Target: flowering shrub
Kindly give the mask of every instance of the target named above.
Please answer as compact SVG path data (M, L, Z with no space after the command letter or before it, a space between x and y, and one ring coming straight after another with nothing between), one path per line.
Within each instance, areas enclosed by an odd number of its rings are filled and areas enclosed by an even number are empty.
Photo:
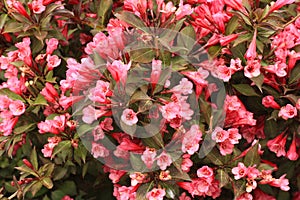
M0 2L0 80L0 164L1 199L118 199L122 200L145 199L151 200L170 199L188 200L193 199L234 199L238 200L281 199L300 199L299 149L300 143L300 30L300 4L294 0L209 0L166 1L158 0L126 0L122 1L102 0L87 1L77 0L5 0Z

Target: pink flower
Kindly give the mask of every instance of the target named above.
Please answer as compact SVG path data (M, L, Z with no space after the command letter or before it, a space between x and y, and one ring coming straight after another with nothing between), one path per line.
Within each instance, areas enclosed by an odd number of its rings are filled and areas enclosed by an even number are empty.
M186 152L190 155L193 155L199 148L199 143L202 139L202 133L198 125L192 125L189 131L185 133L183 139L182 144L182 148L181 148L183 153L187 153Z
M164 151L155 159L157 160L157 164L160 168L162 170L166 170L166 168L172 164L172 160L169 154L168 154Z
M286 156L287 156L287 158L293 161L294 161L298 160L299 156L297 152L296 141L296 137L294 136L291 144Z
M92 132L94 139L94 141L97 141L103 139L105 136L104 132L101 127L100 125L99 125L95 127Z
M40 92L48 102L55 103L56 103L57 100L59 96L57 91L56 90L53 86L53 85L47 82L44 89Z
M221 129L223 128L217 127L216 127L214 131L212 133L212 139L219 143L222 142L223 142L229 137L229 133L225 130Z
M245 58L248 60L252 60L256 58L257 54L256 49L256 44L257 30L255 29L253 37L251 42L248 48L248 49L245 54Z
M269 12L270 13L275 12L273 11L277 10L286 5L291 4L295 2L295 0L278 0L273 4L272 5Z
M251 194L247 193L244 193L238 197L237 200L253 200L253 196Z
M82 119L85 123L90 124L94 121L96 120L100 117L104 115L107 111L103 109L96 109L90 105L86 107L83 110L83 115Z
M279 61L278 63L277 61L274 65L270 65L263 68L266 70L267 70L267 71L275 74L279 77L285 77L287 74L286 70L287 66L286 64Z
M181 167L182 171L187 172L189 172L191 167L193 166L193 163L191 159L190 160L190 156L189 154L185 154L181 157L183 158L181 165Z
M263 192L263 191L257 188L257 189L254 190L254 199L257 200L276 200L276 198Z
M112 125L113 121L112 118L105 118L100 124L101 128L106 131L110 131L114 129Z
M147 168L151 169L153 164L155 160L156 154L156 150L153 148L146 147L146 149L143 153L141 157L141 158L147 167Z
M265 96L262 100L262 104L267 108L280 109L280 108L279 104L275 101L273 96L269 95L267 96Z
M259 176L260 172L259 170L255 168L255 166L251 167L248 167L247 177L250 179L254 180L255 179Z
M9 105L9 108L12 113L14 116L18 116L22 115L25 111L25 109L26 109L24 104L23 102L19 100L14 100L16 101L11 101Z
M230 80L233 73L233 70L225 65L219 65L216 70L217 70L216 74L218 78L224 81L224 82L228 82Z
M200 168L197 170L197 176L200 178L209 179L207 180L213 179L213 174L214 176L213 169L207 166L204 166Z
M285 132L282 132L282 133L273 139L268 141L267 144L268 147L270 151L274 152L274 154L275 152L277 157L278 157L287 155L286 154L285 149L285 147L287 136L284 136Z
M124 186L114 185L114 190L113 194L117 199L118 200L135 200L136 198L136 191L135 193L136 188L131 186L129 187Z
M180 117L181 106L179 104L172 102L171 102L167 104L161 107L160 106L160 110L162 114L162 115L165 119L169 121L177 117L178 114Z
M52 38L50 39L46 39L47 48L46 50L46 54L52 54L55 49L56 51L58 44L58 40L56 38Z
M287 104L286 106L281 107L280 112L279 110L278 116L281 117L286 120L293 118L296 116L297 116L297 109L293 106L291 104Z
M109 169L109 178L112 182L113 183L118 183L122 177L126 174L126 172L122 170Z
M111 74L113 78L117 83L120 82L124 85L125 85L127 77L127 73L130 68L131 64L131 62L127 63L129 64L124 64L123 62L118 60L114 60L112 64L108 63L107 64L107 68Z
M233 144L237 144L239 143L238 139L239 140L241 139L241 135L239 134L239 130L236 128L232 128L227 130L229 135L228 134L228 138L232 145Z
M129 176L131 179L131 186L135 186L139 184L139 183L143 183L144 179L145 181L146 175L139 172L135 172L135 173L129 175Z
M124 123L130 126L131 126L137 123L138 121L138 119L136 113L131 109L125 109L122 114L121 119Z
M247 168L243 163L239 162L237 167L234 167L232 170L232 172L234 175L235 180L237 180L246 176L247 176L248 170Z
M37 14L41 14L44 10L45 12L45 8L47 8L43 5L43 1L41 0L35 0L30 3L32 4L29 4L33 12L33 13Z
M259 76L261 74L260 69L261 69L261 65L258 60L248 60L247 64L244 69L244 75L249 78L251 78Z
M286 174L282 175L279 179L271 179L273 180L269 183L267 183L271 186L278 187L282 190L285 191L287 191L291 188L287 185L289 185L289 180L285 178Z
M229 139L227 139L223 142L219 143L219 145L220 153L224 156L232 153L233 152L234 144L231 143Z
M163 199L166 194L165 189L160 189L154 188L146 194L146 198L149 200L163 200Z
M60 200L74 200L74 199L67 195L65 196Z
M231 42L238 38L239 34L232 34L230 35L221 37L220 40L220 42L221 46L225 46Z
M296 103L296 107L299 111L300 109L300 98L299 98Z
M57 136L53 137L49 137L48 139L48 143L44 145L44 148L40 151L43 153L44 157L52 157L52 155L54 147L58 145L59 143L60 141L61 143L61 138Z
M241 11L246 15L248 15L247 12L242 3L242 0L227 0L225 1L226 5L227 5L236 10Z
M160 60L154 60L153 58L152 63L152 69L150 77L150 81L153 89L154 90L157 83L158 83L161 72L162 65L162 61Z
M192 7L191 9L191 5L187 4L183 5L183 1L181 0L179 6L179 7L175 13L176 17L176 20L179 20L188 15L191 15L193 12L194 11Z
M188 197L184 191L179 197L179 200L191 200L191 198L189 196Z
M94 142L92 143L91 154L95 157L93 158L106 157L109 155L109 151L102 145Z
M193 90L193 86L192 82L188 81L188 79L186 78L182 78L178 85L172 88L170 91L176 93L184 95L192 94Z
M46 57L47 62L47 66L49 71L53 70L54 68L60 65L61 61L60 57L59 59L57 55L47 55L47 59Z
M107 101L107 96L111 96L112 94L112 92L109 87L111 87L110 86L109 82L105 82L105 81L100 80L98 81L97 82L96 87L91 89L89 92L90 92L89 96L88 96L90 100L94 101L92 102L106 103Z

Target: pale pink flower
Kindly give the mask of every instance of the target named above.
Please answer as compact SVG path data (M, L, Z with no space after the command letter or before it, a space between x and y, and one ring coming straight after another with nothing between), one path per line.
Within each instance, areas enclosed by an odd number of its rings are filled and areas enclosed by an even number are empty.
M225 65L219 65L216 69L217 77L225 82L228 82L230 80L233 73L233 70Z
M191 15L192 14L194 10L191 6L192 5L187 4L183 5L183 1L181 1L181 4L180 2L179 7L175 13L176 17L176 20L179 20L188 15Z
M262 104L267 108L280 109L280 105L275 101L273 96L269 95L267 96L265 96L262 100Z
M162 61L160 60L154 60L153 58L152 63L152 69L150 77L150 81L153 89L154 89L159 80L160 75L161 73L162 65Z
M143 153L141 157L141 158L147 167L147 168L151 169L153 164L155 160L156 154L156 150L153 148L146 147L146 149Z
M110 131L114 129L112 125L113 121L112 118L108 118L110 117L106 118L102 121L101 121L100 125L102 129L106 131Z
M136 200L136 194L135 190L136 190L134 187L130 186L130 187L114 185L114 190L113 194L116 198L118 200Z
M91 154L92 154L94 158L105 157L107 157L109 155L109 151L102 145L94 142L92 143Z
M255 189L257 188L257 182L256 181L251 179L247 179L246 188L246 192L250 193L251 192Z
M285 178L286 174L282 175L279 179L271 179L273 180L269 183L268 183L270 186L279 187L280 189L284 191L288 191L290 189L289 184L289 180Z
M230 68L235 71L238 71L243 69L243 67L241 63L241 60L238 58L234 59L231 59L230 64Z
M33 13L37 14L41 14L44 10L45 12L46 7L43 5L43 1L41 0L35 0L33 1L32 1L30 5L31 5L31 10L32 8Z
M2 95L0 95L0 110L4 110L8 108L12 100L6 96Z
M186 152L190 155L193 155L199 148L199 143L202 139L202 133L198 125L192 125L189 131L185 133L183 139L182 144L182 148L181 148L183 153L187 153Z
M157 164L160 168L162 170L166 170L166 168L172 164L172 161L171 156L164 151L155 159L157 160Z
M110 86L109 82L101 81L103 80L98 80L95 88L93 88L89 91L89 95L88 96L90 100L94 102L105 103L107 101L106 97L112 95L112 92L109 87L111 87Z
M191 198L189 196L188 197L184 191L179 197L179 200L191 200Z
M131 179L131 186L135 186L139 184L139 183L143 183L144 179L145 181L146 176L145 174L138 172L136 172L129 175L129 176Z
M221 129L223 128L217 127L216 127L214 131L212 133L212 139L219 143L222 142L224 142L227 138L228 140L229 134L226 130Z
M56 67L60 65L61 61L61 59L56 55L47 55L46 61L47 59L47 66L49 71L50 69L50 71L54 69Z
M52 38L50 39L46 39L47 48L46 49L46 54L52 54L55 49L56 51L59 42L58 41L56 38Z
M232 172L234 176L235 180L237 180L246 176L247 176L248 170L247 168L243 163L239 162L237 167L234 167L232 170Z
M277 61L274 65L270 65L263 68L266 70L267 70L267 71L275 74L279 77L285 77L287 74L286 70L287 66L286 64L279 61L278 63Z
M131 126L137 123L138 121L137 114L131 109L125 109L122 114L121 119L124 123L130 126Z
M50 148L52 147L48 144L45 144L43 149L40 151L42 152L44 157L51 157L53 152L53 148Z
M240 139L242 138L240 134L239 135L239 130L236 128L232 128L227 130L228 134L228 138L232 145L233 144L238 144Z
M256 166L251 166L253 167L248 167L247 177L250 179L254 180L255 179L259 176L260 172L259 170L254 167Z
M118 170L110 168L109 171L109 178L112 182L113 183L118 183L122 177L126 174L126 172L122 170Z
M88 106L83 109L83 115L82 119L85 123L90 124L94 121L98 119L100 117L104 115L107 111L105 110L99 109L101 110L97 109L96 109L90 105Z
M296 116L297 116L297 109L293 106L291 104L287 104L286 106L281 107L280 112L279 110L278 116L281 117L286 120L293 118Z
M164 171L161 171L159 175L159 179L162 181L167 181L172 179L172 176L170 175L170 171L168 170Z
M149 200L163 200L163 199L166 194L165 189L162 189L154 188L146 194L146 198Z
M261 74L260 69L261 69L261 65L259 61L257 60L248 60L247 64L244 69L244 75L249 78L251 78L259 76Z
M95 127L92 132L94 139L94 141L97 141L103 139L105 136L104 132L101 127L100 125L99 125Z
M26 108L24 103L23 102L19 100L14 100L16 101L11 101L9 105L9 108L12 113L14 116L18 116L22 115L25 111Z
M161 107L160 106L160 110L162 114L162 115L165 119L169 121L175 118L176 118L177 115L180 115L181 107L179 104L172 102L171 102L167 104Z
M193 86L192 82L188 81L188 79L186 78L182 78L178 85L172 88L170 91L176 93L184 95L192 94L193 90Z

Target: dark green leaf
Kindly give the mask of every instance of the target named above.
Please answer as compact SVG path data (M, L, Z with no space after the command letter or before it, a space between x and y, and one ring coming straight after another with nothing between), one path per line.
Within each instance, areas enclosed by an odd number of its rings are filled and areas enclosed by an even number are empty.
M144 63L148 63L152 61L155 56L155 51L152 49L148 48L145 48L141 49L133 50L129 52L131 60L135 62Z
M0 95L5 95L11 99L14 100L21 100L22 102L26 102L21 96L13 92L7 88L4 88L0 89Z
M60 142L54 149L51 157L52 158L56 157L54 156L61 152L64 151L68 150L73 147L71 147L71 141L69 140L67 140L65 141Z
M232 85L237 91L246 96L259 96L251 86L247 84L235 84L233 85Z
M265 75L261 74L257 77L255 77L251 78L251 79L259 89L262 93L262 87L264 80L264 76Z
M37 155L36 148L34 147L31 152L30 159L30 161L36 171L38 168L38 160Z
M43 105L47 106L48 104L46 100L43 96L44 95L38 94L37 98L35 100L32 105L34 106L39 105Z
M135 15L132 13L125 11L122 12L114 15L117 17L117 18L129 24L138 29L145 31L147 33L149 33L149 29L144 23L144 22Z
M228 174L228 173L221 169L217 170L217 172L216 179L219 180L220 184L219 182L219 187L221 188L228 184L230 180L230 178Z
M239 25L238 17L237 16L233 16L233 18L232 16L226 27L226 29L225 34L228 35L232 34L236 29Z
M111 11L113 3L113 1L111 0L101 0L100 4L98 8L98 16L102 17L101 18L101 25L105 25L109 18Z
M20 134L26 132L28 132L36 128L36 123L29 123L31 124L26 124L15 128L13 132L16 134Z
M259 143L256 143L249 151L246 155L244 159L244 163L246 166L250 166L257 165L260 163L260 156L258 151L259 145Z
M41 182L47 189L51 189L53 187L53 183L51 179L48 177L46 177L42 179Z
M289 84L292 84L296 82L300 79L300 64L297 64L293 69L291 72L291 74L289 80Z

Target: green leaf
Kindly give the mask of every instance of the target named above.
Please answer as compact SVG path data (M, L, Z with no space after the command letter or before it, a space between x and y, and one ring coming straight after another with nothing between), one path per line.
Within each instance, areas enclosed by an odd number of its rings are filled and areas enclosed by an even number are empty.
M55 157L55 155L56 155L61 152L64 151L69 150L71 147L71 141L69 140L65 140L67 141L63 141L61 142L56 146L55 147L52 154L51 159Z
M22 133L31 131L35 129L36 127L36 123L29 123L31 124L26 124L15 128L13 132L16 134L22 134Z
M244 95L247 96L259 96L256 92L250 85L246 84L233 84L232 86L239 92Z
M1 31L6 21L8 15L6 14L2 14L0 17L0 29Z
M101 25L105 25L107 22L111 13L113 2L112 0L101 0L100 4L98 8L98 16L102 17L101 18Z
M247 153L244 159L244 163L246 166L250 166L257 165L260 163L260 156L258 152L259 144L260 143L256 143Z
M77 188L75 183L73 182L75 181L67 181L63 182L62 184L60 184L58 188L67 195L74 196L77 194Z
M291 72L291 73L288 83L291 84L295 83L296 82L300 79L300 64L297 64L293 69Z
M188 68L189 62L187 61L183 58L179 56L175 56L177 57L172 57L170 61L171 63L172 70L177 71L179 71L184 70Z
M149 33L149 29L144 23L144 22L135 15L132 13L125 11L123 11L123 12L115 14L116 17L121 20L129 24L138 29L145 31L147 33Z
M14 168L22 172L28 173L36 177L40 177L39 176L34 170L30 168L25 165L21 165L23 166L17 167Z
M15 33L19 32L23 30L23 24L18 22L17 22L10 21L6 23L4 27L3 33Z
M143 184L137 189L136 194L136 200L147 200L146 195L153 187L154 184L153 181L150 183Z
M221 188L228 184L230 182L230 178L227 172L226 172L222 169L221 169L217 170L217 172L216 179L219 180L220 184L219 182L219 187Z
M130 161L131 165L135 171L137 171L142 172L146 167L144 163L141 159L141 156L133 153L130 153Z
M225 34L228 35L232 34L236 29L239 25L239 20L237 16L233 16L229 21L226 27L226 29Z
M233 46L234 47L238 45L247 41L252 40L250 39L254 36L252 34L248 33L244 34L242 34L238 36L238 38L234 41Z
M264 76L265 75L261 74L257 77L255 77L251 78L251 79L259 89L261 92L262 94L262 86L264 82Z
M37 154L35 146L34 147L32 150L30 157L30 161L36 171L38 168L38 163Z
M131 60L135 62L144 63L150 63L153 59L155 56L155 51L153 49L147 48L143 48L141 49L133 50L129 52Z
M171 199L175 199L175 197L179 195L179 187L175 184L170 184L162 182L159 184L163 187L161 188L164 188L166 192L166 197Z
M25 103L26 101L19 95L13 92L7 88L4 88L0 89L0 95L5 95L11 99L14 100L20 100Z
M30 186L30 190L29 188L30 192L31 190L32 196L36 196L34 195L42 188L43 184L41 182L37 181L33 182Z
M39 105L43 105L47 106L48 104L46 100L43 95L39 94L38 94L37 98L35 100L32 105L34 106Z
M233 199L235 200L241 195L245 192L247 191L245 191L246 187L246 181L244 180L238 180L234 182L234 187L233 185L234 189L234 194L235 198Z
M46 177L42 179L41 182L47 189L51 189L53 187L53 183L51 179L48 177Z
M208 52L208 54L211 55L209 56L213 58L217 57L220 52L222 48L220 45L215 46L209 47Z
M208 153L206 157L214 164L219 166L224 164L222 155L218 152L220 151L215 148L213 148L209 154Z

